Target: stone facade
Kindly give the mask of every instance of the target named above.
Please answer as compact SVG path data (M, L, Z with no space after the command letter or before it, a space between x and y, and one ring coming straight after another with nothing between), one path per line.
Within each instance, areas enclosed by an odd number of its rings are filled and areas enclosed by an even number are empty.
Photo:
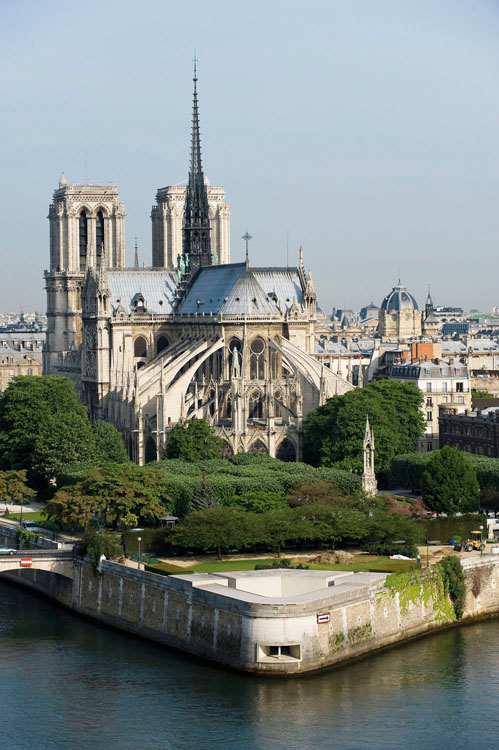
M82 344L81 319L81 290L87 268L99 268L104 264L109 267L120 268L125 265L124 205L120 202L117 188L112 184L100 185L87 181L70 184L63 173L49 209L50 235L50 268L45 273L45 286L47 293L47 335L44 356L44 373L67 375L77 382L80 370L80 352Z
M10 381L17 376L24 376L41 375L42 371L42 365L40 358L30 355L19 356L19 355L10 354L5 356L0 356L0 392L4 392Z
M463 413L457 413L457 410L441 407L439 421L440 447L447 445L458 448L467 452L490 457L499 458L499 412L495 409L471 412L467 410Z

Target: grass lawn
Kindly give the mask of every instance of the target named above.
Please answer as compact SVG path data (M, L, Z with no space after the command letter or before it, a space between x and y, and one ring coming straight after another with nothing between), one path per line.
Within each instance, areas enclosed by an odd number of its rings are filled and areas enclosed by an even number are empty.
M415 568L417 564L412 561L392 560L388 557L378 557L363 561L359 555L357 560L350 564L310 564L310 570L337 570L357 572L404 572ZM229 571L235 571L254 570L256 564L270 561L277 558L261 559L254 559L230 561L223 560L197 564L184 568L170 564L162 564L155 566L150 566L148 570L173 574L186 573L209 573ZM303 561L308 564L306 560Z

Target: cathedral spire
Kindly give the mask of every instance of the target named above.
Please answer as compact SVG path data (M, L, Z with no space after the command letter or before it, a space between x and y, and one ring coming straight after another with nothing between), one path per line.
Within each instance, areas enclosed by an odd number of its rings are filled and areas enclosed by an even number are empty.
M134 268L137 269L139 268L139 260L138 251L137 236L135 236L135 245L134 264Z
M188 183L187 187L183 233L183 255L189 257L189 267L193 273L200 267L212 264L212 259L210 237L210 224L207 191L202 166L201 155L197 85L197 61L194 57L192 133L191 138L191 157Z

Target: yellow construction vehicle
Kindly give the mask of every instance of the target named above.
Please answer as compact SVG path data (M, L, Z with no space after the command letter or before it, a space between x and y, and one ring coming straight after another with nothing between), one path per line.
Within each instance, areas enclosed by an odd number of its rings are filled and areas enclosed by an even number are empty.
M478 550L480 551L485 548L482 532L478 530L479 531L470 531L470 537L466 541L463 546L466 551Z

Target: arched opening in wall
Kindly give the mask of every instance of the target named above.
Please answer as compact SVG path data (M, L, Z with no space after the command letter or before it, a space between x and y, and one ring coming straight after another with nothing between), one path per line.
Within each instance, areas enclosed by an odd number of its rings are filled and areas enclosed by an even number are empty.
M240 340L234 337L233 337L229 343L228 352L229 374L230 379L233 375L233 374L237 375L241 373L242 367L242 344ZM236 371L234 374L234 367L236 367Z
M98 211L96 218L96 244L97 256L101 257L104 244L104 217L102 211Z
M286 438L280 444L277 450L276 454L276 458L282 461L292 462L296 461L296 451L295 447L291 441Z
M137 364L137 370L143 367L146 363L143 361L139 361Z
M228 442L224 440L223 443L222 452L222 456L224 459L228 459L232 457L234 454L234 452L231 446Z
M143 336L139 336L135 339L134 346L134 358L142 358L147 357L147 342Z
M88 233L88 227L87 214L84 209L80 212L79 219L79 253L81 257L85 257L87 253Z
M157 460L156 444L154 438L151 436L149 436L146 443L145 450L145 463L149 463Z
M261 338L257 338L252 341L250 348L250 379L254 379L263 380L265 377L265 346L264 342Z
M227 419L231 419L232 417L232 401L231 396L229 396L226 401L225 413Z
M169 347L169 342L167 338L165 336L161 336L157 339L156 346L156 354L157 354Z
M250 419L263 419L263 398L259 392L254 392L250 395L249 402L249 406L248 415Z
M263 453L268 453L268 449L263 442L264 441L258 440L252 444L250 448L250 452Z

